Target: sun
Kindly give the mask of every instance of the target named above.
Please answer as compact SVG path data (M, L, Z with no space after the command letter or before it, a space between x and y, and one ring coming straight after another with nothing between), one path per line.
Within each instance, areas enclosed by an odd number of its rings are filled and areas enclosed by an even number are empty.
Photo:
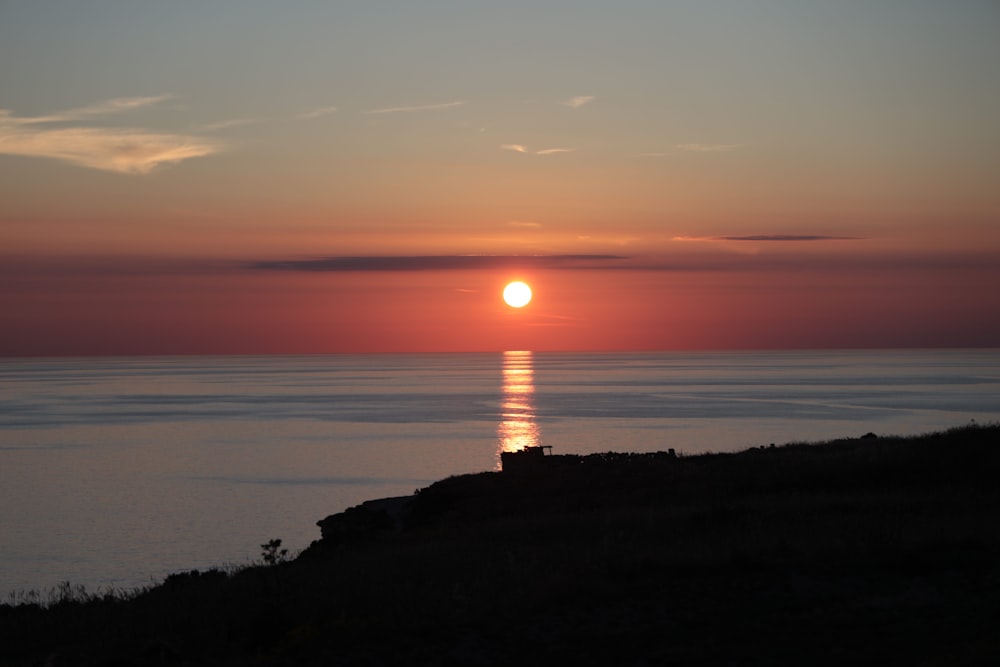
M532 299L532 290L526 283L519 281L515 281L506 285L503 291L503 298L506 304L514 308L521 308L527 305Z

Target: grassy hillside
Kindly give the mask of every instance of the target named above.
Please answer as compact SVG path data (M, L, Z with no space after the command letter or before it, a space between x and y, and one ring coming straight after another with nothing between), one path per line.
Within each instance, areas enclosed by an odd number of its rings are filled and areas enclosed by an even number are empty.
M238 571L179 574L143 594L84 599L68 590L64 600L46 608L28 605L0 608L0 664L175 664L506 665L511 664L688 665L1000 664L1000 482L1000 425L970 427L913 438L860 439L688 457L629 455L554 457L532 472L462 475L437 482L406 501L362 506L323 522L326 536L293 561Z

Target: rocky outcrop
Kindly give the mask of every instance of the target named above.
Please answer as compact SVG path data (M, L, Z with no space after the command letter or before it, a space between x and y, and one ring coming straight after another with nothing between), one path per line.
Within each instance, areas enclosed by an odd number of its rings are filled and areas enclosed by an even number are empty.
M321 540L327 546L360 541L373 538L381 535L399 532L403 527L413 496L404 496L367 501L337 514L331 515L317 522L321 532Z

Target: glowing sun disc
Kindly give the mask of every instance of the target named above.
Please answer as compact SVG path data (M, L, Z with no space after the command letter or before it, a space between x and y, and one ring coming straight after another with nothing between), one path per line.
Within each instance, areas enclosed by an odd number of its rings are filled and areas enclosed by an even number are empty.
M504 289L503 294L504 301L510 306L514 308L520 308L525 306L532 300L532 292L530 287L524 282L517 281L509 283Z

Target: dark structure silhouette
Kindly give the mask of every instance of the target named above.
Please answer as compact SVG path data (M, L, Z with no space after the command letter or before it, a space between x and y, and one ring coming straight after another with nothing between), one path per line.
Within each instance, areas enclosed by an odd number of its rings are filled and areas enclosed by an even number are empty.
M530 446L517 451L501 453L501 467L503 472L517 473L535 471L547 462L545 460L551 456L551 446L540 446Z

